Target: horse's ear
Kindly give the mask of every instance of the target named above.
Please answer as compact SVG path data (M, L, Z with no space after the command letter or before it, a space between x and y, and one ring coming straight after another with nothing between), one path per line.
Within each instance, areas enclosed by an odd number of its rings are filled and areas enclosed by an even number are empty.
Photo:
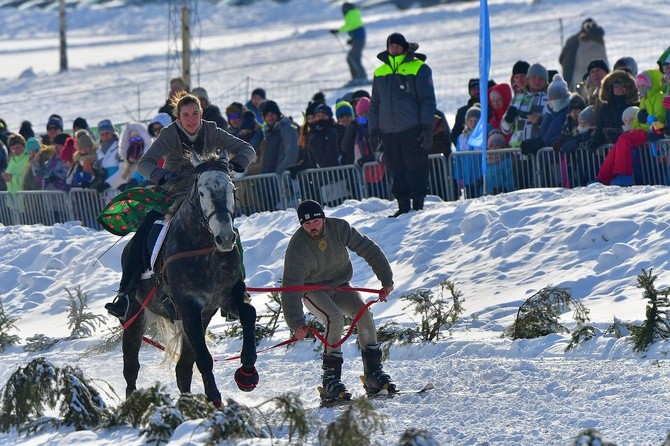
M203 163L203 161L201 157L195 151L191 151L191 162L194 167L196 167Z

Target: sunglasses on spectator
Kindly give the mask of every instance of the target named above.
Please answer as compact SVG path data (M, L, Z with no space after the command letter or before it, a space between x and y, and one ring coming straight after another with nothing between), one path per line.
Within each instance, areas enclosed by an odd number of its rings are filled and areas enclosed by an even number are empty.
M142 137L138 136L134 137L130 136L132 137L129 137L130 142L138 142L143 141Z
M60 130L60 128L56 126L49 126L48 125L47 130Z
M234 114L228 114L227 116L229 120L232 119L240 119L240 114L238 113Z

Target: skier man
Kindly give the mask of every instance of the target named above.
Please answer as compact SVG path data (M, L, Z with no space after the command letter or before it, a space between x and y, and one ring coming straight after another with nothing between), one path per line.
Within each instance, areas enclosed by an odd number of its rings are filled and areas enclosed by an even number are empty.
M314 200L305 200L298 205L297 213L301 226L290 239L285 255L283 281L283 287L297 287L313 285L328 287L348 287L353 275L353 266L347 248L359 255L368 263L382 284L381 301L386 302L388 294L393 290L393 274L386 256L376 243L353 228L345 220L331 217L326 219L322 206ZM354 318L366 304L357 291L331 289L304 292L298 291L284 291L281 296L282 311L287 324L297 339L302 339L310 332L305 320L301 298L309 311L325 324L325 338L328 344L335 345L343 336L344 316ZM373 314L367 309L358 322L358 342L361 348L364 372L364 387L369 396L385 389L390 393L396 392L396 387L389 375L382 370L380 345L377 341ZM321 394L322 403L326 405L335 401L352 399L341 379L343 359L340 347L333 348L325 346L323 357L323 390Z

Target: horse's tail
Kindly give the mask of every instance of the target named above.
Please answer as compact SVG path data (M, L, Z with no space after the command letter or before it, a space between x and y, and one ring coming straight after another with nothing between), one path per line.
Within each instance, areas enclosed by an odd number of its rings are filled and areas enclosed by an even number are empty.
M147 323L152 336L164 340L165 344L164 349L165 352L164 361L171 360L177 361L180 357L182 338L182 333L181 324L179 321L179 327L175 321L175 323L171 322L170 319L160 316L150 311L147 311L148 318Z

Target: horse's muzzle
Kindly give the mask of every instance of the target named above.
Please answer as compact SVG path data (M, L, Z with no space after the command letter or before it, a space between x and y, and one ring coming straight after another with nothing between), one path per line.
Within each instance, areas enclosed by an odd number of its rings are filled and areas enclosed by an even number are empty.
M236 236L235 232L231 231L230 232L222 233L214 236L214 240L215 244L217 250L221 252L229 252L235 248L236 242Z

